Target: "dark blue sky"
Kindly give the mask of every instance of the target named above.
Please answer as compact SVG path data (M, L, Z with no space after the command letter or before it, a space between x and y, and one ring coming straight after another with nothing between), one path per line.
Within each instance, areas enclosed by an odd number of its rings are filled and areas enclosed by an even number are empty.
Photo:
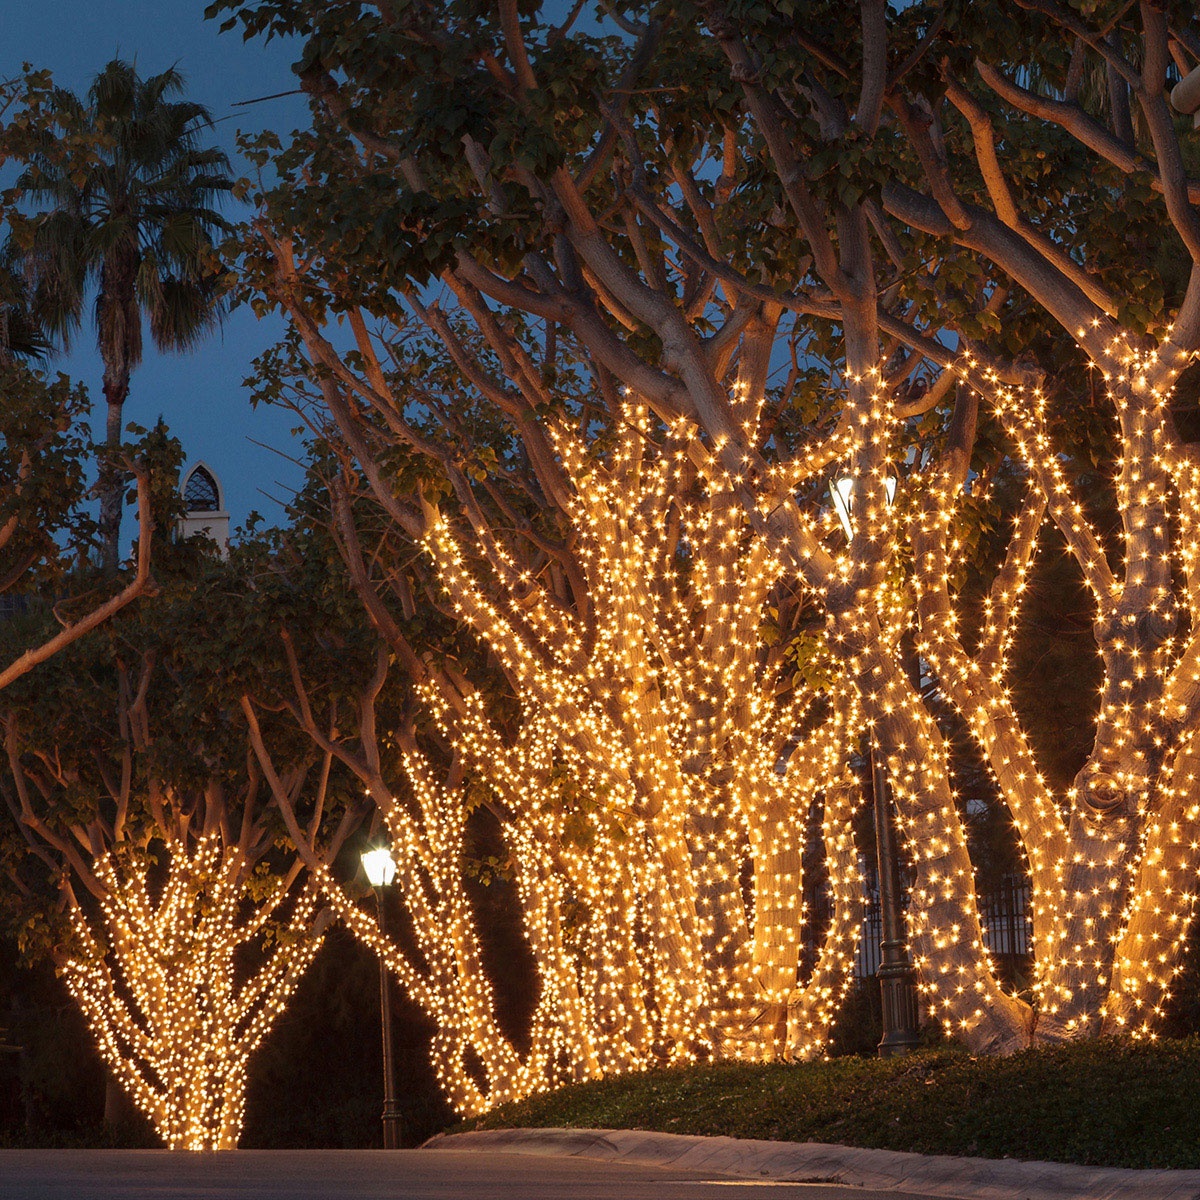
M135 60L143 76L177 64L188 80L187 96L207 105L217 123L211 134L234 159L235 175L245 170L235 157L236 132L272 128L284 135L307 120L303 97L294 96L236 109L232 103L292 89L297 83L289 68L297 49L277 41L243 43L239 32L219 33L217 22L203 20L204 0L36 0L4 3L3 38L0 42L0 78L15 76L24 62L51 69L58 83L82 94L105 63L115 57ZM284 496L299 483L300 470L256 441L298 457L301 448L288 433L296 421L281 411L250 407L243 383L253 357L278 337L282 326L276 321L259 321L248 310L235 312L199 350L185 355L160 356L148 345L144 362L134 375L125 419L149 426L160 413L182 442L190 463L203 458L220 476L235 526L254 508L274 523L283 518L279 505L263 495ZM95 402L100 400L101 369L91 328L86 323L71 354L60 357L54 365L87 384ZM230 201L227 217L241 216Z

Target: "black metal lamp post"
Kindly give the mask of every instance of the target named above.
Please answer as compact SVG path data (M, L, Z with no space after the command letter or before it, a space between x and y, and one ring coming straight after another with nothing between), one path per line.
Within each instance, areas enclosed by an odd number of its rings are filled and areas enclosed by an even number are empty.
M384 1093L384 1102L382 1114L383 1142L385 1149L400 1149L402 1142L402 1120L397 1101L391 1011L390 977L385 961L380 957L380 991ZM386 911L384 889L394 881L397 867L386 848L375 848L362 854L362 863L368 879L376 895L380 935L386 939Z
M877 977L880 983L882 1018L882 1037L877 1049L880 1058L902 1055L919 1045L919 1015L915 974L908 952L900 906L901 892L896 841L892 820L887 774L882 755L872 736L870 748L872 774L873 810L877 852L877 867L881 922L881 957Z
M890 796L885 761L872 733L870 743L874 823L877 853L877 872L881 921L880 962L877 974L880 983L883 1033L877 1050L880 1057L900 1056L919 1045L919 1015L915 973L908 953L900 905L901 891L896 841L891 816ZM833 506L850 542L855 534L851 511L855 483L850 476L834 480L831 489ZM890 477L884 481L888 504L894 499L897 481Z

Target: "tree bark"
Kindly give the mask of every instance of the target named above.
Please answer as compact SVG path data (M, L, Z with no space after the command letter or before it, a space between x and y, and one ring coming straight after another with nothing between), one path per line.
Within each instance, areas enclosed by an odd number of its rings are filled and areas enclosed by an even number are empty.
M125 486L123 472L116 460L122 441L122 420L123 406L128 395L130 374L127 366L105 364L103 388L106 404L105 449L109 453L101 469L98 487L100 499L100 528L102 565L105 576L111 578L116 576L120 559L120 532Z

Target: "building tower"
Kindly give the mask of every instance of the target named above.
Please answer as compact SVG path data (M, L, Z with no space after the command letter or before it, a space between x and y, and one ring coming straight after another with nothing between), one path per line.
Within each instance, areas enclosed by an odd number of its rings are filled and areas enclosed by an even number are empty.
M199 534L207 537L215 542L222 557L227 557L230 517L225 508L223 492L215 472L202 461L195 464L184 476L182 485L185 513L179 523L179 535L184 539Z

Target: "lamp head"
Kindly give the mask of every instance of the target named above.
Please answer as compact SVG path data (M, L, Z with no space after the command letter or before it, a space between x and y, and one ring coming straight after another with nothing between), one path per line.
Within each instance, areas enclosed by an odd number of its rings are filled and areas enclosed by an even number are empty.
M833 506L849 542L854 538L854 528L851 518L855 480L852 476L846 475L835 479L831 486L831 497ZM889 505L894 501L899 480L894 476L887 476L884 480L886 498Z
M361 858L362 864L370 885L374 888L389 886L394 880L397 872L396 864L388 850L383 847L375 847L362 854Z
M849 541L853 539L854 531L850 515L854 483L852 476L843 476L834 480L831 489L831 496L834 508Z

